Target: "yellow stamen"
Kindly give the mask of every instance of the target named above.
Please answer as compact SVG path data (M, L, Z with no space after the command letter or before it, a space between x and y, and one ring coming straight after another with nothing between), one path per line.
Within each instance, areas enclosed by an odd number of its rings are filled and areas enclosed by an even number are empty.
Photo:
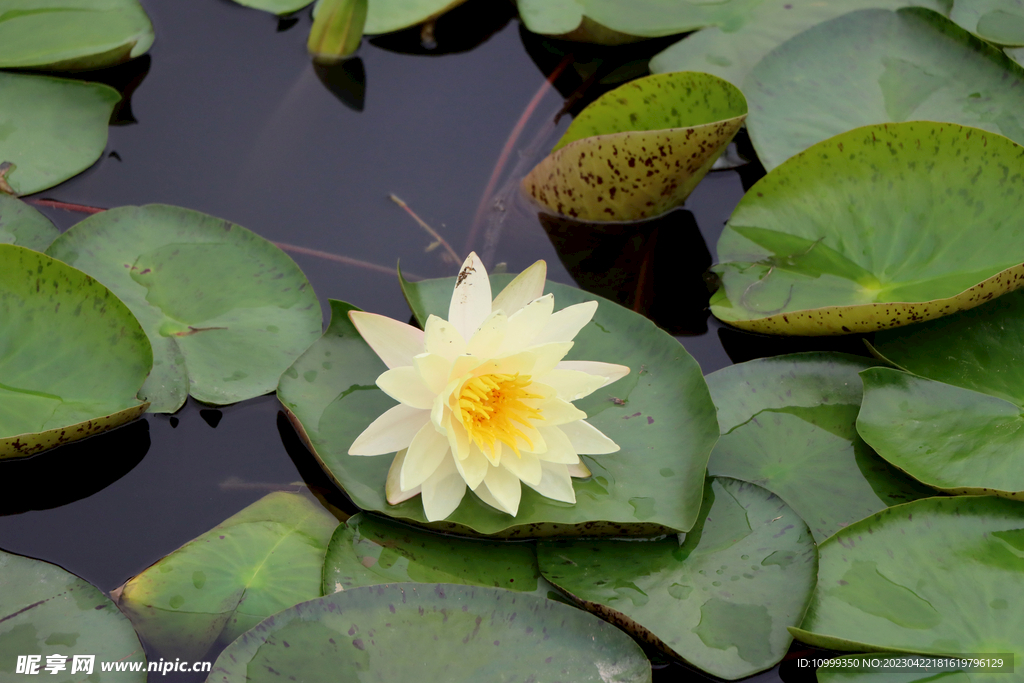
M497 442L505 443L521 458L516 439L521 438L533 449L533 443L515 423L530 426L530 420L544 420L540 410L526 405L522 400L543 398L526 390L531 383L530 375L510 374L490 374L472 378L464 384L458 399L462 422L470 438L482 450L492 456Z

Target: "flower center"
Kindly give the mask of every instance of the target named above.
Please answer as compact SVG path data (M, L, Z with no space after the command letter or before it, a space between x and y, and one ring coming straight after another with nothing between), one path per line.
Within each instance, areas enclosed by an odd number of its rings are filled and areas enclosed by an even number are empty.
M533 449L532 442L515 423L529 426L531 420L544 420L540 410L524 404L522 400L543 397L528 392L527 388L531 382L530 375L510 374L487 374L467 380L458 399L462 422L471 440L483 451L493 454L497 442L505 443L519 456L517 437L522 439Z

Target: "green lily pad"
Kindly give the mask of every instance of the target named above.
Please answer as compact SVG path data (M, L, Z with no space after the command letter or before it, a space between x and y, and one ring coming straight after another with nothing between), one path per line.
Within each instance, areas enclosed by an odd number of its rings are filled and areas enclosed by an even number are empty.
M266 11L278 15L286 15L297 11L311 4L314 0L233 0L238 4L255 9Z
M404 29L436 18L466 1L467 0L370 0L365 22L364 33L370 35L388 33ZM318 18L318 13L322 4L322 0L317 0L313 13L314 18Z
M543 575L588 608L665 651L718 677L733 680L770 668L784 657L792 639L785 627L801 623L815 582L818 556L806 524L776 496L757 486L723 477L708 480L700 523L681 541L675 536L653 541L572 541L543 542L538 545L538 558Z
M867 359L835 353L804 353L756 360L722 369L707 377L723 434L712 453L708 466L709 475L731 477L763 486L786 502L807 522L817 543L841 529L884 508L934 494L897 470L876 455L857 433L856 424L862 396L859 372L876 364Z
M1008 48L1003 51L1019 65L1024 66L1024 48Z
M640 39L665 36L692 31L711 25L733 26L742 22L759 0L719 0L715 2L703 2L699 0L517 0L520 17L526 27L533 32L577 41L613 45L636 41Z
M365 513L358 513L336 529L328 547L324 564L323 595L363 586L406 582L429 583L453 583L477 586L490 586L525 592L534 592L544 598L553 587L540 575L533 544L454 537L424 530Z
M298 603L320 596L323 563L328 542L339 521L319 504L300 494L273 492L157 562L117 590L119 605L131 618L138 632L162 652L198 660L215 642L228 643L269 616Z
M152 403L151 412L175 412L190 394L199 401L218 405L240 401L273 391L282 372L321 334L322 318L316 295L298 266L276 246L237 224L178 207L151 205L142 207L123 207L94 215L71 228L51 245L47 253L91 274L112 289L130 307L145 329L154 348L154 368L140 394Z
M522 191L554 212L587 221L632 221L659 215L683 203L738 131L747 115L747 103L739 89L719 78L701 73L676 73L644 77L614 89L593 102L578 115L550 154L521 181Z
M556 534L619 535L652 534L691 528L698 515L707 458L718 434L714 408L698 365L679 343L644 318L609 301L566 286L548 282L546 291L553 294L558 308L590 300L600 301L595 317L577 336L567 358L619 363L634 369L628 377L573 404L588 415L587 421L619 445L622 450L606 456L581 456L593 477L574 481L576 504L566 504L546 498L525 486L515 519L468 494L445 522L427 523L420 500L415 498L392 506L386 502L384 485L393 458L347 455L354 438L395 402L374 385L385 367L348 320L350 305L332 300L332 321L326 334L283 375L277 394L295 425L323 466L359 507L428 527L461 533L516 537L530 537ZM455 278L405 284L405 292L416 315L422 322L430 312L446 316ZM492 291L498 291L511 280L510 276L491 276Z
M78 683L86 679L91 683L145 683L147 678L145 653L130 623L109 598L93 585L53 564L0 551L0 584L5 588L0 593L0 668L6 680L19 680L31 673L16 674L19 656L36 656L38 677L54 683ZM138 663L142 671L103 672L100 662ZM76 665L75 656L93 656L91 674L86 677L83 670L72 672ZM66 656L63 670L49 671L45 668L51 655Z
M722 284L711 300L711 310L718 319L743 329L767 333L818 335L874 331L926 320L969 308L1024 285L1024 148L1003 136L953 124L913 122L865 126L830 138L789 159L753 186L736 207L716 247L721 263L712 267Z
M884 510L837 533L819 546L818 583L802 627L790 630L796 638L809 644L845 651L896 651L925 654L1014 653L1019 666L1024 648L1024 564L1021 553L1024 530L1024 503L991 497L964 496L947 498L928 498Z
M440 584L403 583L350 589L292 607L264 621L226 648L216 661L208 683L258 683L281 680L280 671L307 681L373 680L394 683L421 683L428 680L455 683L506 680L556 680L634 683L651 682L650 664L634 641L614 627L585 612L557 602L496 588Z
M107 143L108 123L114 107L122 98L118 92L106 85L40 76L0 72L0 163L8 162L14 165L5 178L18 195L32 194L56 185L88 168L102 155Z
M895 9L910 6L919 6L945 13L948 9L948 0L805 0L764 0L752 4L742 16L728 24L710 26L690 35L653 57L649 67L654 74L678 71L702 71L716 75L741 88L749 72L764 56L792 37L811 27L847 13L868 8Z
M153 364L149 342L136 319L111 291L87 275L41 253L13 245L0 245L0 404L0 459L26 456L121 425L141 415L147 407L135 397Z
M120 63L146 53L154 41L153 27L145 11L137 0L0 0L0 68L27 68L66 71L102 68Z
M752 107L748 128L760 161L768 170L815 143L865 124L918 120L946 121L988 130L1024 144L1024 70L1000 50L975 37L937 13L919 8L908 8L897 11L868 10L847 14L809 29L772 51L754 67L743 87Z
M1024 0L955 0L949 16L952 20L972 33L994 44L1012 46L1024 46Z
M4 194L0 192L0 244L13 244L42 252L61 232L44 216L31 206L19 200Z

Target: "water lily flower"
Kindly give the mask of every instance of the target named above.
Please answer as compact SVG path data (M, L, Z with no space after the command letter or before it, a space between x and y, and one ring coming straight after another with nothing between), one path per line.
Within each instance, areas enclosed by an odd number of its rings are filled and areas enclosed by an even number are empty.
M351 311L350 318L363 338L389 368L375 380L378 387L400 403L380 416L352 443L349 455L378 455L396 453L385 487L388 502L394 505L420 494L428 521L443 520L458 507L468 486L485 504L516 516L521 498L521 481L547 498L575 504L571 476L590 476L579 454L609 454L620 449L613 441L585 421L587 415L571 403L628 374L629 367L599 362L562 360L573 346L572 338L591 320L597 308L596 300L554 311L553 295L543 295L547 264L541 260L519 275L492 301L489 277L476 254L469 254L458 275L446 320L431 314L423 330L373 313Z

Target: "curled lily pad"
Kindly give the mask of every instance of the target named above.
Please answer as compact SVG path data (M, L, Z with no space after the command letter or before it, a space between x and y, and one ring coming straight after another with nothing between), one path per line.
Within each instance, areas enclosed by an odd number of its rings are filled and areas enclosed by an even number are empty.
M1024 503L990 497L962 496L924 499L884 510L843 530L820 545L818 581L807 615L800 629L790 629L798 640L827 648L846 651L896 651L925 654L1014 653L1018 667L1024 646Z
M339 61L355 52L361 43L367 12L368 0L327 0L327 10L317 16L310 31L306 49L316 60L330 62Z
M751 68L767 54L790 38L818 24L850 12L869 8L896 9L909 6L919 6L945 13L948 8L948 0L828 0L765 0L747 4L744 13L728 23L708 27L694 33L658 54L651 60L650 69L655 73L695 70L711 73L741 87Z
M438 584L400 583L347 590L294 606L262 622L230 645L216 661L208 683L258 683L281 680L281 673L302 680L379 680L394 683L421 683L425 681L476 683L480 681L541 679L550 670L551 679L591 682L650 683L650 664L634 641L614 627L574 607L537 597L496 588Z
M201 213L171 206L153 205L141 207L124 207L97 214L74 226L51 245L47 253L85 271L110 287L132 310L144 327L154 348L154 368L140 394L152 403L151 412L175 412L189 395L210 404L232 403L273 391L282 372L319 336L322 324L319 305L308 281L296 264L276 246L239 225Z
M61 232L44 216L30 205L0 192L0 244L13 244L42 252Z
M997 45L1024 46L1024 0L954 0L949 17L958 24L981 38Z
M0 68L27 68L66 71L100 68L120 63L144 54L154 42L154 32L148 16L137 0L0 0Z
M520 183L524 192L554 212L585 221L631 221L656 216L683 203L738 131L747 115L747 104L740 90L714 76L693 72L650 76L633 81L603 95L579 114L549 156L542 160Z
M6 174L6 181L14 192L20 195L31 194L56 185L88 168L100 157L106 147L109 119L115 105L122 98L118 92L106 85L40 76L0 72L0 163L6 162L14 165Z
M859 373L875 364L867 359L834 353L806 353L762 359L728 367L707 377L723 434L713 451L708 467L710 475L722 475L758 484L786 501L808 524L818 543L842 528L887 507L930 495L932 491L898 471L876 455L857 433L856 423L863 393Z
M805 523L776 496L757 486L723 477L708 480L700 523L681 540L674 536L652 541L559 541L539 543L538 558L543 575L587 607L641 638L718 677L734 680L770 667L782 659L792 639L785 627L801 623L815 582L817 558L814 542Z
M97 683L144 683L147 678L145 653L130 623L109 598L93 585L53 564L0 551L0 616L0 668L6 680L16 680L24 678L16 673L19 657L36 656L36 671L21 672L26 676L37 674L54 683L78 683L84 680ZM140 665L139 671L105 672L100 662L124 662ZM65 657L63 670L46 671L51 654ZM76 657L93 657L88 677L83 669L75 670Z
M228 643L273 613L320 595L322 570L327 543L339 521L319 504L300 494L275 491L165 557L124 584L117 592L119 604L148 642L164 652L198 660L216 642Z
M759 158L767 170L815 143L865 124L916 120L946 121L988 130L1024 144L1024 70L1000 50L975 37L937 13L919 8L908 8L897 11L868 10L847 14L809 29L772 51L754 67L743 88L752 106L748 129Z
M283 375L277 393L292 420L327 471L359 507L415 523L460 533L521 537L562 534L636 535L691 528L698 514L707 459L718 433L710 396L696 363L676 341L642 317L613 303L566 286L548 283L546 291L554 294L557 309L598 298L599 305L593 320L578 334L567 358L620 363L635 369L628 377L573 404L588 415L587 421L620 446L622 450L605 456L581 456L593 477L574 481L576 504L557 502L524 487L516 518L467 495L445 522L427 523L419 498L389 506L385 498L385 484L392 457L349 456L347 452L354 439L377 417L394 405L394 401L376 387L375 380L386 368L360 336L346 315L352 306L332 300L332 322L326 334ZM455 277L404 285L416 317L423 321L430 312L446 317ZM510 276L492 276L492 291L500 291Z
M150 345L137 320L110 290L83 273L41 253L13 245L0 245L0 405L0 459L25 456L121 425L141 415L148 405L135 398L153 363Z
M719 264L712 267L722 284L711 300L711 310L718 319L744 329L766 333L819 335L874 331L926 320L975 306L1024 285L1024 148L1002 136L966 127L927 121L865 126L830 138L789 159L753 186L736 207L718 243Z
M363 586L406 582L429 583L454 583L478 586L491 586L546 596L553 587L540 576L533 544L454 537L416 528L367 513L358 513L336 529L327 550L323 574L323 595Z

